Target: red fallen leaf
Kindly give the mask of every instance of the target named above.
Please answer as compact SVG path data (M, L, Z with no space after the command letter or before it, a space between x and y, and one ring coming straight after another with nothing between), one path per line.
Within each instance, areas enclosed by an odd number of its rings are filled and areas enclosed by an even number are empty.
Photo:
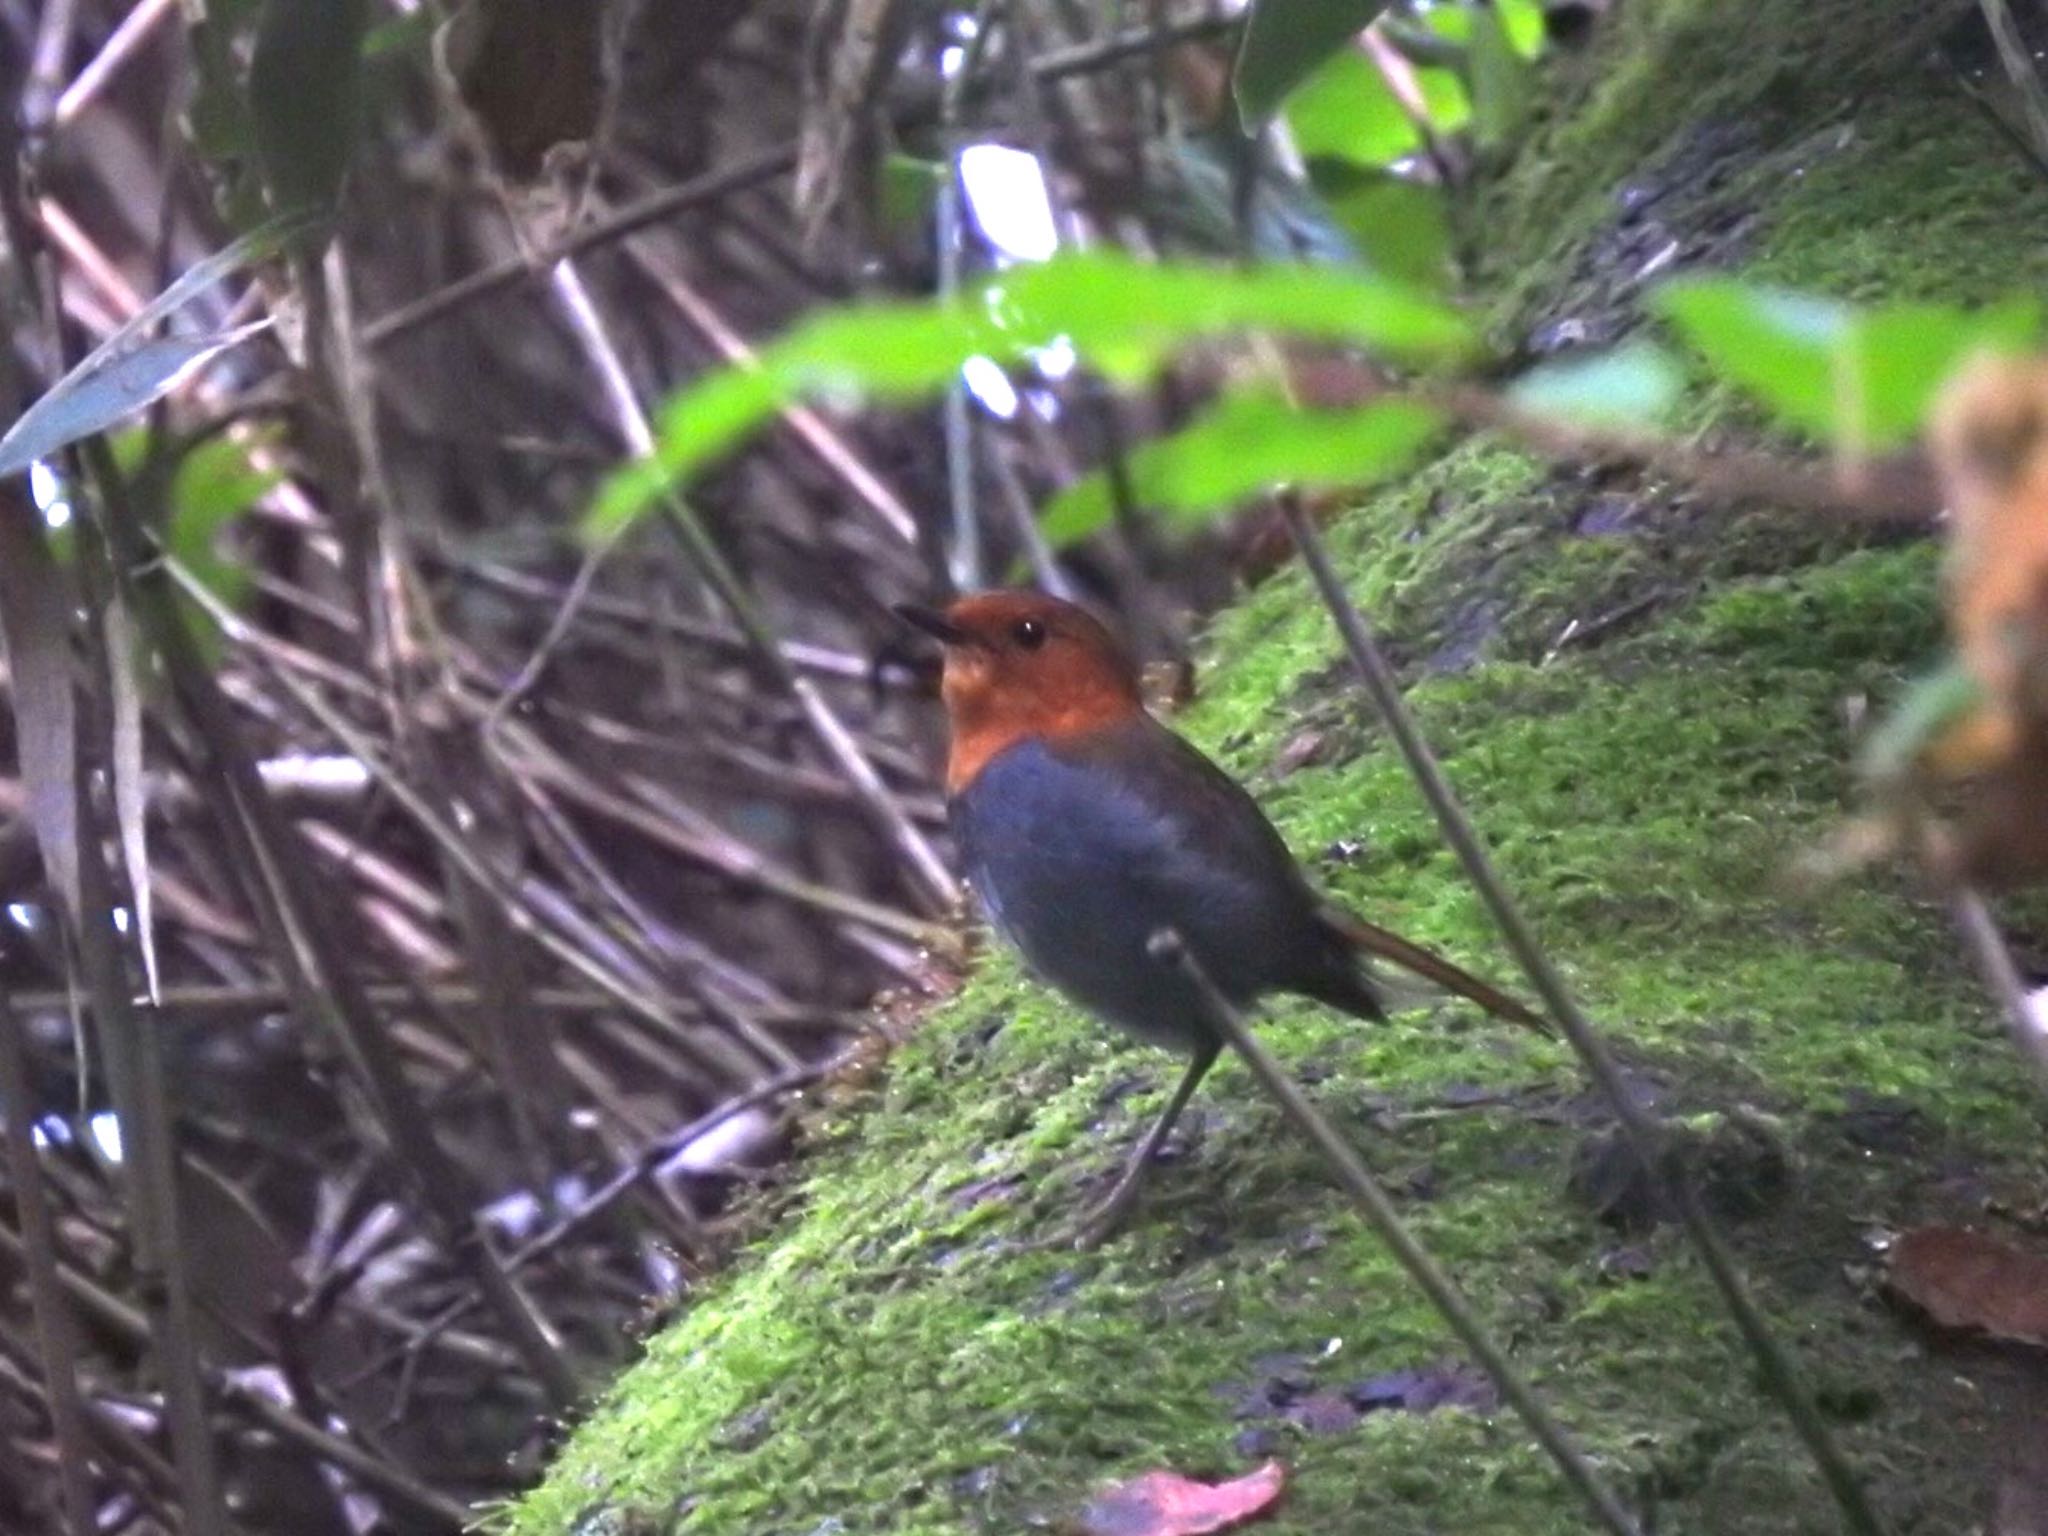
M1083 1536L1200 1536L1225 1531L1267 1513L1281 1495L1285 1471L1279 1461L1269 1461L1250 1474L1213 1486L1166 1471L1154 1471L1101 1492L1083 1511L1079 1528Z
M1965 1229L1930 1227L1906 1232L1894 1243L1887 1283L1894 1292L1918 1307L1940 1326L1980 1330L1999 1339L2048 1346L2048 1259L2018 1250L1997 1239Z

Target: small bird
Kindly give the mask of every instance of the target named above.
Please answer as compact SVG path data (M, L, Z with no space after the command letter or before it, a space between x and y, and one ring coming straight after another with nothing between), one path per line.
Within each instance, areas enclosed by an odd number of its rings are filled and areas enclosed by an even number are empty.
M1186 1072L1106 1199L1083 1219L1075 1235L1088 1247L1114 1233L1136 1199L1145 1170L1222 1048L1191 979L1153 959L1148 945L1160 930L1173 929L1216 989L1238 1007L1275 992L1303 994L1364 1020L1384 1018L1392 992L1368 967L1368 956L1388 961L1505 1019L1550 1033L1541 1016L1427 949L1355 917L1318 895L1254 799L1220 768L1146 712L1134 661L1103 624L1072 603L1032 592L996 591L961 598L942 612L900 606L898 616L943 643L941 691L952 729L946 780L951 821L967 875L993 923L1040 978L1088 1011L1146 1040L1188 1056Z

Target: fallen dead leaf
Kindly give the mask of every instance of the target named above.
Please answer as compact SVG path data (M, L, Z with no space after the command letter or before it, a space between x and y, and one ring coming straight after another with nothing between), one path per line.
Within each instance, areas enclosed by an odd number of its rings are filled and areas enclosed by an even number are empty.
M1084 1510L1078 1528L1082 1536L1200 1536L1232 1529L1271 1511L1284 1485L1284 1467L1277 1461L1269 1461L1250 1474L1219 1484L1205 1484L1169 1471L1154 1471L1101 1492Z
M1311 726L1298 732L1283 745L1275 757L1272 770L1276 778L1285 778L1305 767L1323 763L1329 754L1331 745L1329 733Z
M1886 1283L1892 1292L1923 1311L1942 1327L1981 1331L2001 1340L2048 1346L2048 1259L2017 1249L1997 1238L1965 1229L1929 1226L1904 1233L1894 1244Z

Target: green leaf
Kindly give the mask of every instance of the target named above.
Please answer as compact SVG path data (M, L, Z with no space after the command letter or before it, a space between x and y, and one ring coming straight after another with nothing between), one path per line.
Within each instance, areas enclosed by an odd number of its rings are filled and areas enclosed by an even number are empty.
M1284 485L1324 487L1365 485L1401 468L1441 426L1439 414L1420 402L1403 398L1380 400L1346 411L1305 411L1271 390L1258 389L1230 394L1181 432L1146 444L1129 456L1127 466L1133 493L1139 502L1166 515L1168 521L1192 527L1256 494ZM1061 546L1091 534L1108 523L1113 507L1107 472L1098 470L1078 480L1050 502L1041 527L1048 541Z
M1343 228L1363 261L1387 276L1422 287L1442 289L1450 273L1451 233L1447 198L1443 188L1384 173L1344 168L1318 170L1316 178L1336 222Z
M1420 13L1419 19L1426 31L1447 42L1461 47L1469 45L1474 33L1474 7L1467 4L1432 5Z
M245 563L223 556L220 547L221 532L285 478L280 470L255 468L244 445L226 437L215 437L196 446L181 459L171 482L166 532L166 546L185 568L230 606L240 606L252 585L252 576Z
M1291 91L1315 71L1333 52L1358 34L1385 8L1386 0L1255 0L1244 25L1233 73L1233 89L1241 120L1249 131L1265 125Z
M1662 347L1636 341L1596 355L1566 358L1536 366L1522 376L1510 390L1510 399L1524 409L1594 425L1651 425L1667 415L1683 388L1683 374L1677 362Z
M1272 330L1358 347L1410 363L1454 360L1472 349L1474 333L1455 309L1404 284L1330 266L1223 267L1149 264L1117 252L1070 253L1004 274L980 289L947 299L847 307L814 318L761 352L752 365L715 372L677 396L664 411L656 458L613 476L585 523L587 537L614 537L673 485L727 450L782 406L804 395L849 402L862 398L907 399L935 392L976 354L1010 366L1057 342L1066 342L1099 371L1117 380L1141 377L1188 339L1223 331Z
M1532 107L1533 77L1526 59L1516 50L1500 14L1492 5L1477 6L1472 13L1472 38L1467 58L1475 140L1482 149L1495 150L1511 145L1526 124Z
M1441 137L1461 132L1474 118L1471 94L1457 72L1452 69L1432 66L1416 68L1415 77L1423 98L1425 113L1433 130Z
M34 461L50 457L75 442L103 431L164 395L213 357L269 326L267 320L223 332L199 336L175 336L146 341L114 356L88 358L35 403L0 440L0 478L25 472Z
M1942 384L1972 355L1980 351L2020 352L2035 344L2041 330L2041 305L2036 298L2021 295L1977 312L1925 305L1886 306L1861 318L1857 333L1865 439L1873 446L1894 446L1917 435Z
M1329 58L1287 101L1286 116L1296 147L1305 160L1325 158L1368 167L1383 167L1421 148L1421 133L1392 91L1380 70L1363 53L1346 49Z
M1533 61L1541 55L1547 39L1547 27L1544 7L1540 0L1494 0L1494 6L1510 45L1519 57Z
M1654 305L1717 375L1749 392L1788 425L1836 448L1859 452L1893 448L1915 435L1940 384L1970 355L1980 350L2016 350L2029 344L2040 332L2040 304L2022 297L1982 311L1913 302L1864 311L1832 300L1724 277L1676 281L1659 292Z
M272 207L282 213L329 213L337 199L353 150L358 126L364 38L369 18L368 0L268 0L259 21L249 73L248 96L253 142Z

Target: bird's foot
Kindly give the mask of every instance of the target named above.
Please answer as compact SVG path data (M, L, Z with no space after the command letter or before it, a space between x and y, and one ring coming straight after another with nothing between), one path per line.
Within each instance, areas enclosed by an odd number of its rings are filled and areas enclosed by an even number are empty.
M1087 1211L1077 1220L1059 1225L1052 1232L1022 1243L1023 1251L1069 1250L1087 1252L1097 1249L1122 1230L1135 1204L1136 1191L1119 1188Z

